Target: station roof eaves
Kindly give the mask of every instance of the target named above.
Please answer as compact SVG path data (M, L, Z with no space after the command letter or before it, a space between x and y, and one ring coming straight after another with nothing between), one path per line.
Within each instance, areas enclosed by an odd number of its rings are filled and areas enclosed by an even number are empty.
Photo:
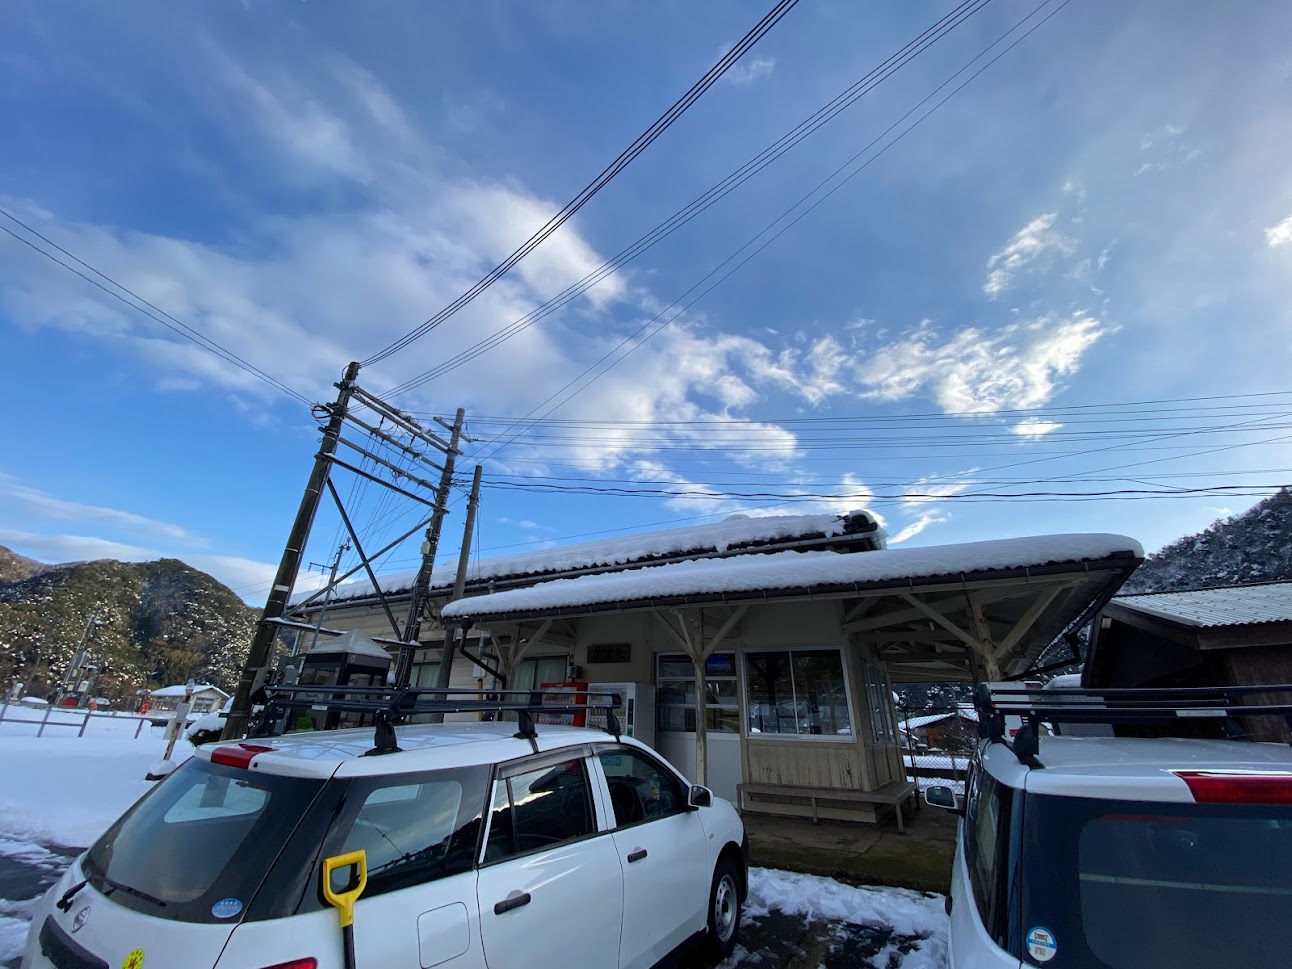
M773 554L678 562L540 583L527 587L463 599L444 607L445 622L498 622L550 617L568 618L605 612L716 601L734 602L844 594L882 588L913 588L950 582L1045 575L1098 566L1129 574L1143 558L1143 549L1134 539L1112 534L1068 534L1036 536L916 548L883 549L860 555L843 555L826 551Z

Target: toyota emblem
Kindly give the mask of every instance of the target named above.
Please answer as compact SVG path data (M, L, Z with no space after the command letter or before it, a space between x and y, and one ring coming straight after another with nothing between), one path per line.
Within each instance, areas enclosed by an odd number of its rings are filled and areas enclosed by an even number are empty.
M78 911L73 920L71 930L74 933L78 932L84 925L88 919L90 912L90 906L87 905Z

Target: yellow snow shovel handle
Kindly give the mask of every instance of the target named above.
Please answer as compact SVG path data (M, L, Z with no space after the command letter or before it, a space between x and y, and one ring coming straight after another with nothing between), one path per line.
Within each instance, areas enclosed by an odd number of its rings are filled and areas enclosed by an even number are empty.
M366 888L367 880L366 852L362 849L325 859L323 864L322 887L324 896L328 903L338 910L342 928L353 925L353 913L354 905ZM345 891L337 893L332 888L331 874L336 870L345 867L356 867L358 872L357 882Z

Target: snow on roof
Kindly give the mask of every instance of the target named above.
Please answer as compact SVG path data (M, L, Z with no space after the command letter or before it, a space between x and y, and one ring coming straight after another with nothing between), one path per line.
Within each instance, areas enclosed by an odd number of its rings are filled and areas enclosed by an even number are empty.
M843 554L826 551L792 552L687 561L539 583L532 586L463 599L445 606L442 615L446 619L481 618L503 614L588 606L599 604L720 593L757 592L943 576L1099 560L1117 556L1143 558L1143 549L1135 540L1116 534L1058 534L914 548L883 549L862 554Z
M1116 597L1112 602L1124 608L1164 618L1181 624L1203 627L1216 627L1292 621L1292 582L1272 582L1249 585L1185 591L1141 594Z
M869 536L882 548L886 535L866 512L853 512L848 514L792 515L752 517L736 514L719 523L612 537L589 542L535 550L483 560L468 566L467 582L480 582L507 577L538 576L600 566L620 566L660 557L709 552L724 553L737 546L802 539L818 535L830 537L844 534L852 523L852 531ZM338 584L332 601L362 597L373 594L373 584L366 578ZM417 570L378 577L387 594L408 591L418 575ZM456 576L456 561L436 565L428 584L431 589L453 586ZM312 593L305 590L293 596L293 602L300 602ZM849 522L854 515L861 521Z
M899 721L899 725L904 729L918 729L947 719L957 714L963 719L978 722L978 715L975 709L960 708L955 711L921 716Z
M187 689L186 685L174 685L150 691L152 697L183 697ZM227 698L229 694L219 688L209 684L197 684L192 688L195 694L207 691L214 691Z
M321 639L307 651L307 655L324 655L338 653L366 656L390 660L390 653L365 634L357 630L349 630L340 636L329 639Z

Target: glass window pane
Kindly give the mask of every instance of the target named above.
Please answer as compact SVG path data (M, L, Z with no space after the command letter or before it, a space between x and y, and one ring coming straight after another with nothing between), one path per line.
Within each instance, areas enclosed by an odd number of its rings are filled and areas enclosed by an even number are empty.
M694 678L694 667L692 662L689 658L669 655L658 657L657 675L659 679L672 678Z
M682 732L686 730L686 714L690 711L693 725L693 712L684 707L677 706L671 707L659 706L657 710L657 730L665 732Z
M671 681L660 684L657 694L657 704L662 705L693 705L695 701L695 685L693 681Z
M832 651L794 652L793 657L793 672L798 730L801 734L824 735L837 735L851 733L851 727L840 652Z
M545 848L595 832L590 789L582 762L576 758L556 765L514 776L509 779L516 849L520 853Z
M735 653L715 653L706 658L705 665L706 677L736 677Z
M624 749L598 756L606 774L617 826L652 820L679 812L686 806L682 787L675 777L641 753Z
M789 651L746 653L746 682L751 733L798 733L798 727Z

